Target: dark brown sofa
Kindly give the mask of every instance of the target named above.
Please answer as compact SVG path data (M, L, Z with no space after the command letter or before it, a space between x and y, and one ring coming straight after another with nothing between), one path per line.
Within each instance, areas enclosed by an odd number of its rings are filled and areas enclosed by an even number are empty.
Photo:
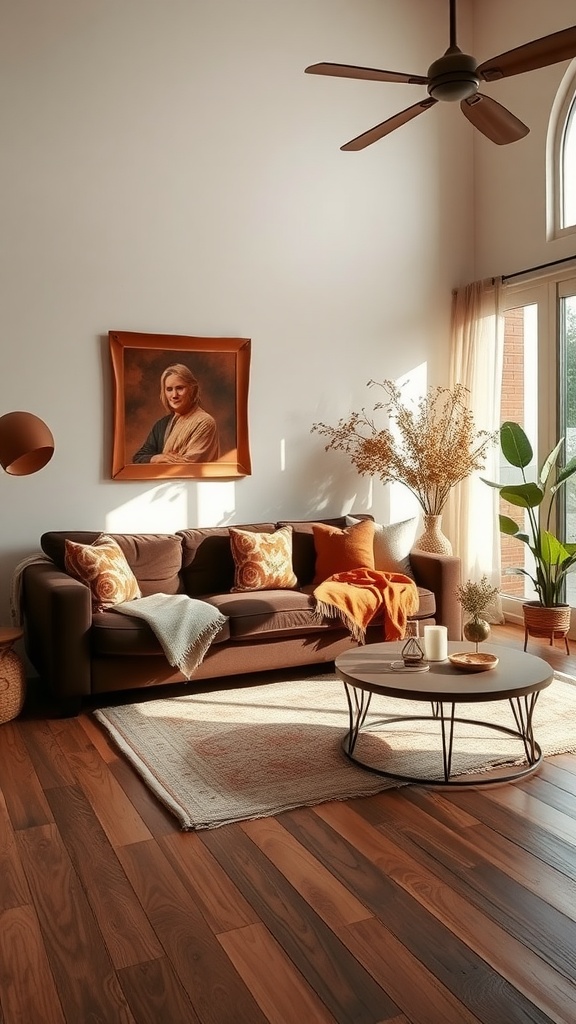
M142 595L183 593L214 604L229 619L187 686L218 677L233 677L261 671L332 662L337 655L356 644L337 619L314 620L310 591L316 565L312 521L293 522L293 565L300 589L232 593L234 566L227 527L182 530L174 534L111 534L121 547L139 583ZM41 537L42 550L50 560L26 566L22 580L22 606L26 653L38 675L66 713L77 713L83 698L117 691L186 681L179 671L169 665L151 628L140 619L108 611L92 614L90 590L64 571L64 547L66 538L90 545L100 534L96 532L48 532ZM461 610L454 591L460 580L460 559L414 551L410 558L421 601L415 617L422 623L446 624L450 640L461 638ZM383 624L380 619L368 628L367 642L383 641ZM273 531L280 523L243 524L242 529ZM321 521L343 528L349 521L345 516Z

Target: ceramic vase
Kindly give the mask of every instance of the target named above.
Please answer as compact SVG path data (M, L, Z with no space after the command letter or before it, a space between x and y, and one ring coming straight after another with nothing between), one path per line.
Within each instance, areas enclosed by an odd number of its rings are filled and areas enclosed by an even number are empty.
M441 515L424 515L424 528L423 532L416 540L414 547L420 550L440 554L452 555L452 545L448 538L443 534L441 529L442 521Z

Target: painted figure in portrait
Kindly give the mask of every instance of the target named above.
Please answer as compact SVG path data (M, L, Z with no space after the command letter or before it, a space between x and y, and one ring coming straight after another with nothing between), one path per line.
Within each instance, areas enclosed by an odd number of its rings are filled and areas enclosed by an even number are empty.
M190 369L182 363L175 363L164 370L160 379L160 401L168 413L155 422L144 443L133 456L133 463L161 463L165 464L211 462L219 459L219 435L215 418L201 406L199 382Z

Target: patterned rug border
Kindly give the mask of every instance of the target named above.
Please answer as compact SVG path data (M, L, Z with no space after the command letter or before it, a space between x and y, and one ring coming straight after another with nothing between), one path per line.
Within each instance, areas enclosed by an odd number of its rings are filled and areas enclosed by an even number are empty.
M300 795L291 799L285 795L275 804L273 798L266 806L241 809L235 805L227 812L214 813L221 792L218 781L207 772L203 779L204 764L197 751L191 751L189 761L169 737L174 723L163 724L164 740L164 758L171 754L181 770L170 777L170 769L148 752L138 748L137 732L129 721L137 712L144 720L156 717L160 722L160 713L179 708L203 707L205 703L217 708L220 697L222 707L253 707L253 699L246 705L237 704L244 692L254 698L258 694L280 695L279 688L314 683L341 683L334 673L311 672L306 676L267 682L257 682L247 686L175 696L152 697L142 701L95 709L93 714L120 752L133 767L156 797L175 817L184 831L214 828L239 821L272 816L299 807L314 806L327 801L339 801L370 796L405 784L367 772L351 763L342 752L339 741L330 747L329 754L334 754L334 764L328 766L337 777L349 775L350 785L341 791L335 784L333 793L324 788L306 797ZM543 726L538 721L539 703L535 713L535 735L542 748L544 757L576 751L576 732L570 735L570 723L576 720L564 712L561 721L568 734L557 743L543 742L540 736ZM499 755L454 771L455 776L489 771L499 766L521 764L522 756ZM190 808L190 799L182 796L182 782L188 766L192 769L188 781L205 792L205 814ZM554 680L574 688L572 696L576 712L576 678L554 670ZM342 738L347 727L347 712L343 690L333 689L340 694L342 707L337 709L340 719L345 713L346 729L340 724L338 736ZM229 728L258 729L258 720L250 724L231 722ZM426 756L421 752L402 748L398 753L398 757ZM291 727L299 734L310 724L301 720ZM319 724L323 732L333 728L333 723ZM261 725L272 731L275 723L262 721ZM199 728L203 723L193 720ZM277 706L273 701L265 706ZM257 714L261 706L256 702ZM146 714L144 708L153 709ZM182 723L186 716L177 719ZM189 765L193 756L195 764Z

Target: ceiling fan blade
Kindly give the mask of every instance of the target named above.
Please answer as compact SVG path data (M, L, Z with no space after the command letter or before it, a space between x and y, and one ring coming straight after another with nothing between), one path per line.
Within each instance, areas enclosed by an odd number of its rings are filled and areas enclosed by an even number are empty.
M493 142L499 145L506 145L525 137L529 132L529 128L506 108L493 99L480 93L476 93L475 95L461 101L461 109L470 122L488 138Z
M409 74L341 64L324 62L311 65L305 68L305 73L363 80L416 84L427 84L428 77Z
M423 100L402 111L362 134L340 147L342 151L359 151L374 143L420 114L438 102L431 97Z
M477 73L482 80L493 81L505 77L512 76L545 67L576 56L576 25L530 42L485 61L478 66Z

